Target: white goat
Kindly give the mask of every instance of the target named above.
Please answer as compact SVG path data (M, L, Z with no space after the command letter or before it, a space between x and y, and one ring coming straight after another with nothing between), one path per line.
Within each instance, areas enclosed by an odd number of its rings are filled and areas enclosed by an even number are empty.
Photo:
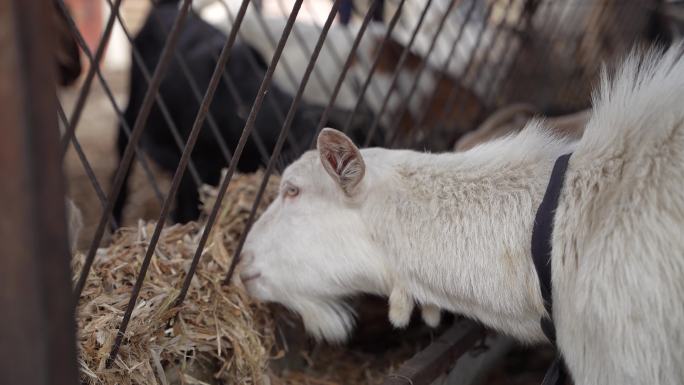
M532 225L556 157L574 150L557 210L552 240L553 308L559 346L576 384L682 384L684 380L684 123L684 62L679 45L663 54L655 51L630 56L611 80L604 74L585 133L576 146L551 136L540 122L531 123L520 133L461 153L429 154L407 151L357 148L341 133L327 129L318 137L318 151L305 154L284 171L280 195L255 224L246 242L241 277L252 295L262 300L279 302L300 314L310 334L333 341L343 340L352 329L353 315L343 299L361 292L389 295L391 321L397 326L405 325L414 303L435 306L475 318L490 327L529 343L546 341L538 321L546 315L530 251Z
M397 62L404 47L392 39L380 50L387 29L382 23L373 22L369 24L355 53L354 59L336 97L335 106L347 110L354 108L360 95L360 89L366 80L375 57L379 54L381 63L371 77L369 88L364 95L365 106L375 113L379 113L386 95L390 93L386 109L389 113L383 114L381 123L387 125L396 118L390 111L397 111L413 85L423 59L413 53L409 54L405 63L400 69L396 84L392 89L392 77L397 67ZM307 103L326 107L330 100L331 93L343 71L343 65L350 54L353 42L360 29L360 25L354 24L348 27L336 23L331 26L303 96ZM294 29L288 38L274 74L274 81L287 92L294 95L300 84L321 32L320 28L311 22L298 20L294 25ZM266 61L270 62L275 52L276 44L284 30L288 16L264 16L250 4L240 27L240 37L257 50ZM414 116L420 116L423 109L442 107L445 100L438 99L433 101L434 106L428 106L427 102L438 87L453 87L453 78L440 76L430 65L426 67L408 104L408 112ZM194 10L206 21L227 34L231 31L234 18L240 8L241 0L218 0L208 6L196 5ZM296 34L304 38L299 42Z

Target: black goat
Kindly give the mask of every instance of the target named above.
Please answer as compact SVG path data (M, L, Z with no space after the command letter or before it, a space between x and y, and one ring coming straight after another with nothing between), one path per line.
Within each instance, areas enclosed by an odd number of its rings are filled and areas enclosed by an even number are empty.
M231 51L222 81L217 89L209 110L213 122L205 121L200 133L191 158L201 182L215 185L219 182L221 169L227 166L227 149L235 149L251 107L267 68L266 64L256 51L238 40ZM207 88L219 55L226 40L226 35L190 13L180 34L176 52L185 61L185 66L202 96ZM282 119L286 114L293 99L275 84L271 84L250 137L238 162L238 171L251 172L264 166L274 147L282 125ZM165 104L168 115L184 143L187 139L199 110L199 101L183 71L182 64L174 56L159 87L159 95ZM140 142L141 149L164 170L173 173L179 164L181 152L159 104L155 103L148 118ZM178 13L176 4L160 4L152 9L143 27L133 41L133 49L140 53L147 71L152 74L158 62L169 30ZM279 162L281 166L300 155L311 144L316 126L323 112L322 108L302 105L296 113ZM197 219L199 215L199 187L188 170L182 180L176 199L176 208L172 218L179 223ZM125 114L126 123L132 128L140 110L147 88L147 82L142 69L133 61L130 79L130 98ZM119 224L127 198L127 183L130 168L114 209L114 217ZM124 127L120 125L117 144L120 157L129 143ZM343 122L345 112L333 110L329 120ZM356 122L355 127L364 126L365 122ZM222 150L221 141L226 143ZM337 126L333 121L328 125ZM209 123L214 123L213 131Z

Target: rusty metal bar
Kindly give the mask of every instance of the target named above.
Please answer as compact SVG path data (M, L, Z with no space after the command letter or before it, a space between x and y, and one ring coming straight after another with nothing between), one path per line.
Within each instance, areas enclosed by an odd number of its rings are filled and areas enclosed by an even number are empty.
M299 27L295 24L292 31L292 35L303 53L307 57L311 57L312 53L310 49L308 48L304 37L299 29ZM314 74L321 86L323 90L329 98L332 93L332 91L329 87L319 69L315 67L313 70ZM286 12L285 6L281 0L275 0L276 3L280 11L284 13ZM285 59L283 58L282 62L285 63Z
M73 142L74 149L94 190L102 208L105 208L107 199L106 194L102 188L93 169L84 152L77 137L74 135ZM65 113L59 101L57 101L57 109L58 115L65 127L69 124ZM113 229L119 227L114 218L111 218L111 225Z
M0 253L4 262L0 272L0 308L5 310L0 320L0 384L44 385L77 384L78 378L74 313L75 309L71 291L70 259L64 200L64 188L61 168L55 94L55 72L51 23L52 4L46 0L37 1L13 0L0 2L0 123L2 138L0 142L0 177L5 182L0 192Z
M402 53L393 74L389 89L385 95L380 111L376 115L369 131L367 138L367 143L374 136L380 123L380 120L387 106L393 90L399 77L402 68L414 42L418 32L421 28L428 10L432 4L432 0L427 0L426 4L409 41Z
M327 47L330 50L332 59L334 60L336 66L341 69L344 64L341 56L334 45L335 44L328 44ZM343 32L345 38L351 46L353 43L354 38L348 28L344 27ZM360 89L360 85L357 79L353 77L352 82L352 87L358 91ZM311 2L304 2L304 5L312 15L315 13L312 8ZM370 64L365 61L362 57L359 57L359 64L365 68ZM319 35L322 31L322 28L317 22L315 18L312 18L313 25L317 27L319 31ZM376 94L380 94L380 91L375 84L373 89Z
M372 10L378 6L378 0L373 0L356 36L353 43L342 70L339 76L327 106L324 110L318 124L310 147L313 147L316 142L316 138L318 134L323 128L327 119L327 117L334 104L348 71L352 64L361 40L372 17Z
M106 224L113 211L115 199L120 193L127 172L137 147L153 104L164 73L170 61L191 2L191 0L184 0L161 54L160 60L154 72L151 83L144 97L141 109L134 125L129 142L125 150L116 173L108 201L99 221L82 269L74 291L76 299L80 297L96 253L105 231Z
M98 65L95 65L95 60L89 48L71 15L68 10L61 1L57 3L65 15L65 18L75 38L77 43L85 55L91 66L91 68L95 68L96 74L106 95L109 100L126 135L130 136L130 130L111 90ZM160 204L163 200L163 196L155 179L147 160L142 152L137 151L137 159L141 166ZM82 152L76 136L74 134L72 142L77 153ZM68 120L64 114L65 128L69 126ZM106 206L106 196L102 201L104 206ZM81 161L87 161L84 154ZM85 162L83 166L87 168ZM116 225L115 221L111 222Z
M396 141L400 136L400 132L399 124L403 116L406 114L409 107L411 98L415 92L421 77L425 70L429 59L436 45L437 40L445 24L445 23L455 4L456 0L451 0L447 9L442 16L427 52L426 53L414 78L409 91L403 101L399 110L395 116L394 120L390 126L395 128L395 130L392 134L392 137L389 141L390 147L394 147ZM372 137L368 136L365 145L367 147ZM407 113L411 114L410 109ZM434 91L436 93L436 86Z
M473 347L484 335L484 329L479 325L471 321L464 321L456 323L426 348L404 363L393 373L388 375L382 385L428 385L455 365L456 361Z
M118 11L122 0L114 0L115 12L110 13L97 49L94 56L94 63L89 69L84 81L73 111L69 120L70 124L66 129L62 139L61 148L61 153L62 159L66 154L69 144L74 135L85 105L86 100L91 88L91 86L96 70L99 66L105 52L108 41L112 31L115 19L115 15ZM64 0L57 0L60 6L65 10Z
M482 69L488 64L491 54L497 43L500 35L506 22L506 18L504 15L495 27L494 34L486 48L484 48L484 59L479 66L475 68L474 82L476 83L482 73ZM451 92L445 104L445 111L436 126L442 125L455 112L461 112L464 107L464 103L459 103L461 98L459 94ZM478 43L477 49L474 50L462 74L461 79L466 76L467 76L475 62L475 58L478 50L480 48ZM514 3L514 0L507 0L505 8L503 12L506 16L510 11L511 7ZM479 44L483 39L478 39ZM483 31L489 26L485 26Z
M224 283L229 283L237 265L240 260L240 255L248 233L252 226L256 217L256 212L261 201L277 159L289 131L296 112L311 74L315 67L315 65L330 28L339 8L340 0L335 0L321 32L293 101L287 115L286 121L282 128L273 151L271 158L267 166L245 227L241 234L238 244L232 258L230 266L225 278ZM187 291L190 283L191 276L184 284L183 288ZM202 250L204 244L201 244L196 255ZM220 201L217 200L216 205L220 206ZM196 265L194 259L192 264Z
M380 56L384 48L387 41L391 39L391 35L398 21L405 2L405 0L401 0L388 26L384 37L373 60L371 67L358 96L355 106L344 125L343 132L348 133L352 123L353 117L357 114L365 95L371 82L372 77L380 62ZM378 89L376 93L381 93ZM368 138L372 138L369 135Z
M449 54L446 59L441 68L438 81L435 84L439 84L444 78L449 70L449 68L451 61L455 56L456 50L465 30L466 25L470 20L476 7L477 2L472 0L464 18L464 22L460 25L455 39L450 49ZM424 109L415 126L419 131L423 126L427 117L427 109ZM427 105L431 105L437 95L435 91L429 98ZM489 16L493 3L490 3L487 8L485 18L486 20ZM460 81L457 77L452 82L456 88L460 85Z
M276 119L281 126L285 122L285 117L281 110L280 102L274 98L268 97L267 101L274 111ZM249 53L246 57L246 59L253 72L258 75L260 74L259 66L257 63L257 54L250 50ZM231 93L234 93L233 97L237 96L236 87L230 77L224 76L225 79ZM222 4L232 24L235 22L235 17L232 13L232 10L222 1L219 3ZM297 152L301 150L300 146L295 139L288 135L288 142ZM277 43L269 30L264 30L265 35L273 47L277 46ZM296 81L293 76L292 71L288 72L289 67L285 67L285 71L289 81L296 87ZM257 131L252 131L252 135L253 139L261 141L261 139ZM265 154L263 157L265 162L263 163L268 163L268 151L264 150ZM245 41L248 41L244 37L243 31L238 31L238 36ZM260 23L262 29L267 28L264 23ZM229 164L230 159L226 160ZM281 62L287 65L285 61ZM235 100L241 100L239 98Z
M493 7L493 2L487 9L487 11L483 21L483 25L478 34L475 45L472 51L467 63L462 72L455 80L459 82L466 76L475 62L475 58L479 50L486 31L489 27L487 24L491 15ZM443 108L438 111L442 111L440 119L436 119L436 121L427 131L430 136L436 126L443 124L444 120L448 118L456 106L456 99L459 95L451 89L448 93L447 99L443 104ZM504 21L502 20L497 27L497 33L498 29ZM509 7L512 1L513 0L508 0ZM495 36L492 41L496 40Z
M538 7L540 0L526 0L519 16L518 22L514 29L517 33L510 33L508 41L497 71L490 77L491 81L484 89L483 100L489 101L496 89L494 86L497 80L502 81L500 85L500 89L504 88L502 80L505 76L504 72L506 68L510 71L522 48L523 39L518 33L527 34L532 26L532 20ZM514 42L517 37L519 42L515 51L513 49L515 45ZM508 60L507 57L512 54L513 59Z
M134 41L119 11L116 15L124 35L131 46L132 60L131 66L137 65L141 72L148 86L151 80L151 76L143 61L142 56L134 44ZM167 106L162 97L158 92L155 96L157 105L171 133L173 139L178 149L182 152L185 144L176 125L171 116ZM197 186L201 186L201 179L192 160L189 166L191 175ZM131 138L126 120L122 118L122 125L127 136ZM191 88L194 83L189 73L181 67L182 71L191 85ZM107 0L111 12L114 12L112 0ZM179 60L179 54L174 50L174 58ZM157 17L158 26L161 31L163 28ZM195 97L198 102L201 100L201 96ZM220 145L223 141L219 141L219 147L223 150ZM169 31L162 31L165 35ZM221 139L217 136L217 140ZM185 62L178 62L180 64Z

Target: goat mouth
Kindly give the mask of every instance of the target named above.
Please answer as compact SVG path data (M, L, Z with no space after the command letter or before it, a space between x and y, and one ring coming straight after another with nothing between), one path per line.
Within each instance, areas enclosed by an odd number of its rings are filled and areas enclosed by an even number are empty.
M261 273L254 273L250 275L240 275L240 278L243 283L243 284L260 277L261 275Z

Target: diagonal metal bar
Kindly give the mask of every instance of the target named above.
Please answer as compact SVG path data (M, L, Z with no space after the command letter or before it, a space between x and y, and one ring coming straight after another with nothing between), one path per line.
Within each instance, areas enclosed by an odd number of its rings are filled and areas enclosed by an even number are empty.
M488 62L494 46L497 42L506 22L506 18L502 17L495 27L494 35L493 35L486 48L484 48L485 55L484 59L479 67L475 68L475 72L474 79L478 79L481 75L482 70ZM444 105L446 109L446 113L443 113L436 126L444 124L445 120L454 115L454 112L461 112L465 104L459 103L460 95L451 91L449 97ZM474 57L475 58L477 54L477 50L473 50L473 54L470 58L461 78L469 73L475 63ZM508 14L512 5L515 0L507 0L506 6L504 10L504 14ZM483 39L478 39L479 44Z
M342 60L342 57L334 44L331 43L326 45L330 52L331 53L331 57L335 64L337 68L342 68L344 64ZM353 42L353 38L350 33L348 28L344 28L344 36L351 46ZM322 29L321 25L317 22L316 17L312 18L312 23L318 30L319 34L322 33ZM312 7L312 2L304 2L304 5L311 14L316 14ZM357 80L358 79L353 78L354 83L353 85L357 91L361 87ZM365 66L366 64L365 60L360 60L361 64ZM332 94L332 90L330 90L328 97ZM374 90L379 92L376 86Z
M428 61L436 45L437 40L445 24L445 23L455 4L456 0L451 0L439 23L427 52L422 60L409 91L404 99L396 116L390 127L394 127L395 129L389 142L391 147L395 147L395 141L400 137L399 130L399 124L401 120L407 112L412 97L416 90L422 75L427 67ZM371 138L370 136L366 138L365 148L369 145Z
M104 77L100 68L95 64L95 59L86 42L83 36L66 8L61 8L65 14L67 22L78 44L89 62L91 68L95 68L96 74L101 85L114 110L117 117L123 128L126 135L130 137L130 129L125 120L123 113L119 108L113 93ZM136 149L136 157L142 168L159 202L163 201L163 196L155 179L150 167L143 153ZM77 138L74 134L73 139L74 146L77 146ZM57 2L62 6L63 2ZM67 123L64 128L68 127Z
M448 72L452 60L456 54L456 50L462 38L466 26L472 17L477 3L476 1L471 1L463 22L460 26L456 36L453 42L446 60L445 61L442 66L437 83L442 82ZM421 130L427 117L427 110L423 110L417 122L416 127ZM484 18L485 22L489 18L493 5L493 3L490 3L487 8ZM427 105L431 105L437 95L434 92L429 99ZM456 88L460 85L460 78L455 78L452 82Z
M341 73L339 75L328 104L324 110L318 124L310 147L312 147L316 143L315 139L318 134L323 128L327 119L327 117L334 104L346 76L354 60L360 42L364 35L372 17L372 13L371 10L378 6L378 0L373 0L368 12L364 18L350 50Z
M105 366L110 367L116 358L137 300L140 291L157 244L176 193L207 114L214 94L217 89L237 36L237 32L246 12L250 0L243 0L242 4L228 39L223 48L189 136L188 140L173 178L169 191L153 233L132 292L111 352ZM237 166L237 162L245 145L250 132L254 127L257 113L261 106L278 60L281 54L303 0L299 0L295 4L266 75L263 80L238 145L232 157L228 173L225 180L229 180ZM220 205L220 199L217 198L216 205ZM189 1L185 1L184 6L188 5ZM211 230L207 225L205 231Z
M428 10L432 4L432 0L427 0L426 4L423 10L407 46L405 47L394 71L390 86L383 100L380 111L375 117L368 134L367 139L368 143L374 136L379 124L380 120L387 106L393 90L395 87L402 68L414 42L418 32L420 30Z
M245 228L242 233L235 251L228 271L224 282L228 284L240 259L240 254L249 231L254 222L258 206L261 201L270 177L274 169L278 156L282 149L286 137L291 127L298 105L301 101L303 94L328 33L337 13L339 6L341 0L335 0L317 41L316 45L313 51L299 87L287 115L285 123L282 128L272 154L250 212ZM184 287L186 291L190 283L190 279L186 279ZM198 259L201 248L198 248ZM218 199L216 205L219 205L219 203Z
M380 56L387 42L391 37L393 31L398 21L404 6L406 0L401 0L388 26L383 39L378 48L368 73L359 93L355 106L344 125L343 132L348 133L354 117L358 112L364 99L364 95L365 95L373 78L373 76L380 62ZM382 96L381 92L377 90L380 98ZM372 138L369 135L368 138Z
M491 3L487 9L486 14L483 20L483 27L479 30L475 45L464 69L458 77L456 77L455 81L460 83L470 70L470 69L475 62L475 58L480 48L483 38L488 27L486 24L489 19L492 12L494 3ZM440 118L435 120L435 123L433 124L427 130L429 136L432 133L436 127L443 123L446 118L452 113L455 100L458 94L454 93L454 89L450 89L447 93L447 97L444 103L442 103L442 108L438 109L438 111L444 111L452 106L449 114L442 112ZM509 0L509 5L511 0Z
M115 0L114 7L116 11L110 14L95 54L93 63L89 69L84 81L73 111L69 120L70 124L66 129L61 142L61 157L64 158L70 142L74 136L76 128L80 120L96 71L102 59L114 25L115 15L118 11L122 0ZM59 5L67 15L70 15L64 3L64 0L57 0Z
M282 112L280 103L274 97L266 97L269 104L274 110L278 122L281 126L285 120L285 116ZM276 47L277 43L274 37L271 33L261 15L257 12L257 20L265 34L264 34L272 47ZM291 70L287 63L284 59L278 62L281 63L288 79L293 86L296 87L297 83ZM255 55L251 54L247 56L248 63L255 74L260 74L260 70L258 64L257 64ZM235 18L230 8L222 1L219 3L222 4L231 22L234 23ZM288 142L298 153L301 149L296 140L290 136L288 136ZM244 36L243 31L238 31L239 36L244 40L248 41ZM265 151L264 157L268 162L268 151ZM252 135L258 136L257 132L253 130Z
M297 24L293 28L292 34L295 40L303 53L307 57L311 57L312 53L308 47L304 38ZM314 67L313 71L314 75L328 97L332 94L332 92L320 71L319 67ZM275 0L276 3L280 11L284 13L286 12L282 0ZM285 58L283 58L282 62L285 63Z
M134 62L130 65L136 65L140 70L148 86L151 80L151 76L145 64L139 51L134 44L134 40L119 12L117 12L117 18L124 35L131 46L132 58ZM177 127L171 116L167 106L160 94L158 92L155 96L156 103L163 117L170 130L173 140L181 153L184 147L184 143ZM190 163L190 171L194 181L199 186L201 186L201 179L192 160ZM112 12L114 11L113 7L112 0L107 0ZM157 25L161 31L161 23L156 17ZM178 60L179 54L174 50L174 57ZM184 73L189 82L191 82L187 73ZM165 35L168 31L162 31ZM202 99L197 99L198 102Z
M515 59L506 59L510 55L517 59L517 54L521 48L522 42L521 40L517 46L513 43L516 38L523 40L518 33L509 33L507 37L509 38L505 46L506 47L499 64L498 68L491 77L484 89L483 99L488 101L495 90L496 80L501 81L505 75L504 72L508 67L509 71L513 64ZM532 19L534 16L534 12L537 8L539 0L527 0L519 16L516 26L514 28L515 31L521 31L524 35L528 32L532 24ZM514 50L515 46L518 50Z
M105 208L107 199L106 195L100 184L94 171L83 150L77 137L74 135L73 143L74 149L94 190L102 208ZM60 120L65 127L69 124L66 115L62 106L57 97L57 109ZM113 217L111 219L111 224L112 228L118 228L117 224Z
M80 297L96 253L105 231L107 220L111 216L114 206L114 199L120 192L127 172L130 165L154 101L154 96L158 90L164 73L170 61L191 2L191 0L183 0L178 14L162 52L159 63L155 69L151 83L145 95L140 112L135 122L132 132L116 173L109 199L100 219L88 252L81 272L75 288L76 300Z

